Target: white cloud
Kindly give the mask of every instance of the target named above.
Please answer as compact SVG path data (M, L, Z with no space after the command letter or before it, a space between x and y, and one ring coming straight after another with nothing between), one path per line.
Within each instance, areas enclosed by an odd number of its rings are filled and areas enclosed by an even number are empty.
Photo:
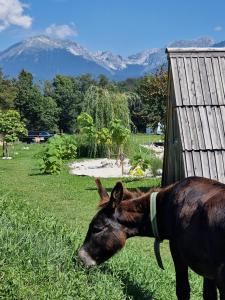
M74 25L72 22L71 25L65 25L67 24L59 25L53 24L46 28L45 31L46 34L52 36L59 38L65 38L71 36L77 36L78 34L78 33L74 27Z
M28 6L20 2L20 0L0 0L0 31L2 31L9 27L10 25L14 25L22 27L27 29L28 27L29 29L32 24L32 18L29 16L24 14L24 9Z
M222 31L223 27L219 25L214 27L214 31L215 31L217 32Z

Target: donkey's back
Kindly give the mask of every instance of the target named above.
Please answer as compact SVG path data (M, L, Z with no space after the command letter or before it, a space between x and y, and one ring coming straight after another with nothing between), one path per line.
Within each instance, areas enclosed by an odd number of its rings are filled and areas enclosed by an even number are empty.
M175 185L172 191L173 203L175 205L174 214L174 229L172 242L185 264L189 266L196 272L206 278L217 280L223 268L225 272L225 188L224 184L209 179L196 177L191 177L182 181Z

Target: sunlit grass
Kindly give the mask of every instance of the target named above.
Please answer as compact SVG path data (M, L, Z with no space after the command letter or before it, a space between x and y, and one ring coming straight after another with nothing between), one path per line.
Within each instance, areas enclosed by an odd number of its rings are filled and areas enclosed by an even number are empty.
M138 133L139 134L132 134L131 139L132 140L136 143L141 144L150 144L154 142L159 142L160 140L160 142L164 141L164 136L162 135L150 135Z
M34 156L42 145L31 145L29 150L22 150L22 145L17 145L16 150L19 154L11 161L0 160L0 180L1 184L0 199L0 247L1 251L0 266L0 299L80 299L117 300L134 299L138 300L147 299L158 299L165 300L176 299L175 292L175 277L173 264L168 248L168 243L164 242L162 246L162 255L165 271L161 271L157 266L153 252L153 241L148 238L134 238L128 241L125 247L120 253L98 268L87 270L73 262L72 258L84 239L89 222L96 211L98 196L93 178L71 176L66 165L61 175L43 175L39 173L37 160ZM144 179L136 180L124 179L124 185L131 188L136 187L145 188L160 185L160 179ZM192 299L201 299L201 285L199 277L191 273ZM116 179L103 179L103 183L109 191L116 183Z

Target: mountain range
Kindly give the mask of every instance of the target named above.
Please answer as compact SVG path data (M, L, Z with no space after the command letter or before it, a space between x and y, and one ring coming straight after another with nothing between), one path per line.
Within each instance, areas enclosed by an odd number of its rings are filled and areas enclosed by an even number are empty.
M151 48L127 57L123 57L112 53L108 51L104 51L92 52L73 41L55 39L42 35L32 37L13 45L0 53L0 67L7 76L14 77L23 69L31 72L36 80L42 80L51 79L57 74L61 74L73 76L89 73L94 77L103 74L113 80L123 80L127 78L136 78L142 76L147 73L153 73L162 65L166 65L167 59L165 52L165 48ZM202 37L194 40L181 40L171 43L166 47L225 47L225 41L215 44L211 38Z

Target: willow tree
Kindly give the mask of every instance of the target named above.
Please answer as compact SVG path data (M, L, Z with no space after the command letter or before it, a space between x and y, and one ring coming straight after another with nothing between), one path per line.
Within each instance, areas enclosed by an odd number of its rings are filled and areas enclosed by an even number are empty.
M104 89L100 87L92 85L86 92L84 96L83 108L82 110L87 113L92 117L95 124L98 130L104 127L109 127L109 125L111 121L114 117L114 111L111 96L107 89Z
M130 115L129 111L128 98L127 94L123 93L111 93L111 95L113 106L114 118L117 119L121 120L123 126L127 127L125 128L130 128Z
M122 124L125 128L130 128L130 119L129 112L128 101L127 97L125 93L113 92L101 87L91 85L85 94L82 111L89 114L93 119L97 131L101 131L103 128L110 129L112 120L117 119L121 120ZM109 155L109 149L110 145L102 143L100 143L90 146L98 151L91 151L92 153L95 152L98 156L102 156ZM107 143L110 140L106 137Z
M130 119L128 102L128 98L125 93L113 92L107 90L101 87L95 86L92 85L86 92L84 98L83 107L82 111L87 113L92 116L93 120L96 125L97 129L105 128L109 128L111 121L116 118L121 120L123 125L128 128L130 127Z

